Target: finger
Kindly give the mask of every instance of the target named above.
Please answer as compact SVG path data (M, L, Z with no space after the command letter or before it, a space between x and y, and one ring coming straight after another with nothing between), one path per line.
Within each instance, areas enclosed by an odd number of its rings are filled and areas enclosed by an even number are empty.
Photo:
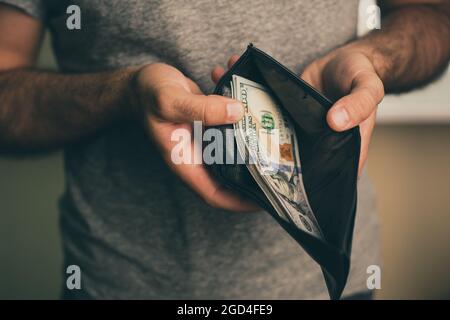
M333 130L340 131L346 130L356 126L366 119L376 110L377 106L381 101L384 95L384 88L381 81L375 72L367 71L369 72L361 72L354 77L350 94L338 100L335 104L329 111L327 115L327 121L329 125Z
M369 145L375 124L376 120L376 112L373 112L371 116L360 125L361 143L361 147L359 164L358 175L359 176L361 175L366 161L368 157Z
M186 166L185 164L180 166L176 166L175 170L180 177L207 203L214 208L220 208L233 211L245 212L256 211L259 209L257 205L231 191L224 188L214 181L204 167L200 165L196 165L196 169L191 168L187 170L181 166Z
M217 95L207 95L209 96L192 94L181 90L176 90L170 94L172 94L173 100L161 108L162 113L161 116L163 119L179 123L183 123L195 121L202 121L204 126L208 126L235 123L243 117L244 113L244 109L242 103L233 99Z
M222 67L218 66L216 66L211 73L211 78L213 82L217 84L221 77L224 75L225 71ZM237 55L232 55L228 61L227 65L228 67L229 70L239 58L239 56Z
M316 87L313 82L312 74L306 70L301 74L300 78L307 83L314 87Z
M182 164L176 165L172 161L170 166L175 173L208 204L213 207L234 211L243 212L257 211L260 208L255 203L248 199L239 195L236 193L223 187L213 179L206 169L202 164ZM193 153L196 146L191 146ZM171 161L171 158L166 160Z
M322 85L320 80L321 76L321 71L318 67L318 63L314 62L313 63L307 66L301 75L302 80L309 84L319 91L322 92Z
M213 207L218 208L239 212L251 212L260 211L261 209L259 205L249 199L238 194L219 185L215 190L213 194L208 195L205 199L206 202Z
M232 55L228 61L227 65L228 67L229 70L239 58L239 56L237 55Z
M180 165L172 165L171 167L174 172L209 205L216 208L240 212L247 212L256 211L260 209L255 203L223 187L216 182L202 165L194 165L182 164Z
M225 72L225 71L222 67L218 66L216 66L211 73L211 78L214 83L217 84Z
M203 94L203 93L200 88L195 82L188 78L186 78L190 91L195 94Z
M239 211L243 212L260 210L258 206L248 199L241 196L223 187L212 178L206 169L202 164L176 164L172 158L172 150L177 142L166 144L157 143L160 141L171 141L171 135L173 131L173 127L167 127L167 125L157 121L150 121L150 125L149 129L152 130L152 137L154 137L157 144L160 149L165 161L173 172L185 183L191 188L203 199L209 204L214 207L235 211ZM192 141L186 141L186 148L190 149L192 154L197 151L201 151L200 147L190 142ZM189 126L184 128L188 130Z

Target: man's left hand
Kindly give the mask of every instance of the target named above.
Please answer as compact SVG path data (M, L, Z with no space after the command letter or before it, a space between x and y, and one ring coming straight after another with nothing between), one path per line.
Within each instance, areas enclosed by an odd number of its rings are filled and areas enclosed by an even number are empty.
M384 86L375 69L370 59L364 54L354 49L348 49L344 47L329 54L322 58L316 60L306 67L301 76L301 78L323 93L327 96L337 101L328 112L327 117L327 121L330 127L336 131L343 131L359 125L361 137L361 151L359 165L359 173L360 175L367 157L369 145L375 123L377 106L382 100L384 96Z

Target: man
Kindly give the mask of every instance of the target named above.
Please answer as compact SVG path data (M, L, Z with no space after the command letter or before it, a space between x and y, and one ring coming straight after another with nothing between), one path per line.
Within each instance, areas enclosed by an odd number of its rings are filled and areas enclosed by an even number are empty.
M255 211L254 204L219 186L201 165L174 165L170 159L172 131L180 127L190 128L193 120L201 120L206 125L233 123L243 116L242 104L231 99L209 95L213 85L206 74L230 56L229 66L250 41L299 73L314 86L337 100L327 117L330 127L340 132L360 124L362 139L361 165L366 158L377 106L385 92L407 89L428 82L446 67L450 53L449 2L444 0L391 0L382 3L384 18L381 29L362 39L355 39L358 0L272 1L260 0L216 1L130 0L90 1L86 0L70 1L81 8L81 30L68 30L66 26L68 0L0 0L0 125L0 145L3 152L29 152L65 147L66 189L60 203L65 265L77 264L82 270L82 290L65 293L70 298L327 298L319 267L283 231L265 212L235 213L231 211ZM354 240L353 264L346 293L355 294L366 291L366 267L378 263L376 221L371 190L363 174L359 186L359 205ZM60 73L47 72L33 68L45 26L50 28ZM225 71L217 66L211 74L216 82Z

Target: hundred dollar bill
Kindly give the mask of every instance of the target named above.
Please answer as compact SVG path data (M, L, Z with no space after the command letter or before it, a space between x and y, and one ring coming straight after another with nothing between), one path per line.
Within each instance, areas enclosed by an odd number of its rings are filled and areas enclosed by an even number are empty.
M307 198L302 179L301 167L298 144L295 129L287 114L280 108L264 86L239 76L233 75L231 84L231 91L232 97L243 102L245 114L242 120L234 124L235 135L238 152L245 161L250 173L271 203L281 218L291 222L304 231L309 233L318 238L324 239L322 233Z

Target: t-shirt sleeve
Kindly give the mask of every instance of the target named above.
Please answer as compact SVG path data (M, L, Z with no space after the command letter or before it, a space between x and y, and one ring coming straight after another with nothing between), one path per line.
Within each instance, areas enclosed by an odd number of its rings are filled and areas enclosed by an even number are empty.
M42 21L46 20L45 0L0 0L0 4L4 4L9 5L35 18Z

